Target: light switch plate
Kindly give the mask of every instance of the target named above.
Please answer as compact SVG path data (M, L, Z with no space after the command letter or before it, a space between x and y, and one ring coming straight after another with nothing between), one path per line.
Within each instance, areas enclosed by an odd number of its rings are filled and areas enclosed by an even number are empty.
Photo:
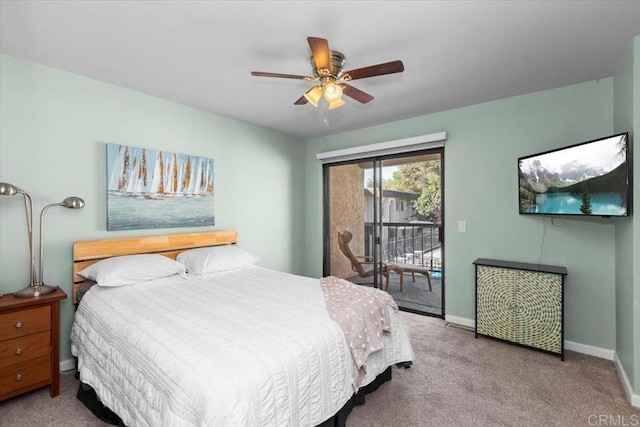
M466 232L466 221L462 220L458 221L458 232Z

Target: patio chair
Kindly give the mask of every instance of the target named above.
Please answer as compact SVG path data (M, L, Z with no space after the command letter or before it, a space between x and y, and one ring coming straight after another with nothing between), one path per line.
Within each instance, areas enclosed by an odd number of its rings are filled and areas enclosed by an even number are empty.
M385 262L383 274L384 274L386 281L385 291L388 290L390 278L390 273L394 272L400 275L400 292L403 292L403 282L404 274L412 274L412 279L415 283L415 273L426 275L429 291L433 291L432 286L431 275L428 267L424 267L417 265L407 263L391 262Z
M351 263L351 267L361 278L369 277L374 275L375 269L373 261L371 257L359 256L354 255L349 246L349 243L352 239L352 232L346 231L343 233L338 232L338 243L341 250Z

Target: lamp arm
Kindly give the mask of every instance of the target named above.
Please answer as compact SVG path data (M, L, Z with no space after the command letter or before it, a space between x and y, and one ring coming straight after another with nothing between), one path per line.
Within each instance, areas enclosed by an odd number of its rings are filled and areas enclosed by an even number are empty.
M57 206L63 206L63 203L56 203L52 204L47 204L42 210L40 214L40 220L39 233L40 231L39 240L39 275L40 281L38 282L39 286L44 284L43 270L44 234L44 214L46 210L50 207Z
M33 202L31 196L23 190L19 189L19 193L23 194L24 198L26 217L28 232L29 245L30 253L30 286L33 286L37 284L36 270L35 259L35 246L33 230Z

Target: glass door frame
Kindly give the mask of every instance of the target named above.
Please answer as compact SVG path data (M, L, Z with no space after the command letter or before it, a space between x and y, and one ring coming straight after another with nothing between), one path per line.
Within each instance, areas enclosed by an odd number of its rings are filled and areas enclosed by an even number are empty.
M331 183L329 168L364 163L371 163L373 170L373 183L374 187L373 202L373 240L372 248L374 269L373 280L373 286L378 289L382 289L382 271L381 246L380 239L382 226L382 222L380 219L382 203L382 198L378 196L378 188L381 183L381 162L373 158L364 158L346 161L326 163L322 165L323 201L323 277L331 276L331 246L326 243L331 241L331 215L330 196L331 192L330 181Z
M385 160L415 157L431 154L440 154L440 187L441 219L438 233L441 244L441 305L440 314L436 314L404 307L400 308L404 311L412 312L435 317L444 318L446 309L445 300L445 273L446 269L445 244L445 235L444 231L445 223L445 156L444 147L386 155L365 157L348 161L330 162L322 164L323 200L323 274L324 278L331 274L331 249L329 243L331 239L331 213L330 196L331 192L330 183L330 168L333 167L360 163L371 162L373 167L374 200L373 261L376 268L373 276L375 288L382 289L383 285L381 240L383 224L382 215L382 168Z

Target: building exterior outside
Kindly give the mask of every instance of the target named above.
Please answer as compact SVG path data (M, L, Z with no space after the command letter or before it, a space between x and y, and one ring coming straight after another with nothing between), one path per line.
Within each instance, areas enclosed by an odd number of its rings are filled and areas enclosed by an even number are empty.
M414 203L419 197L418 193L405 192L382 189L382 218L383 222L410 222L417 219L418 215L414 208ZM374 194L371 188L364 188L365 200L365 222L373 222Z

